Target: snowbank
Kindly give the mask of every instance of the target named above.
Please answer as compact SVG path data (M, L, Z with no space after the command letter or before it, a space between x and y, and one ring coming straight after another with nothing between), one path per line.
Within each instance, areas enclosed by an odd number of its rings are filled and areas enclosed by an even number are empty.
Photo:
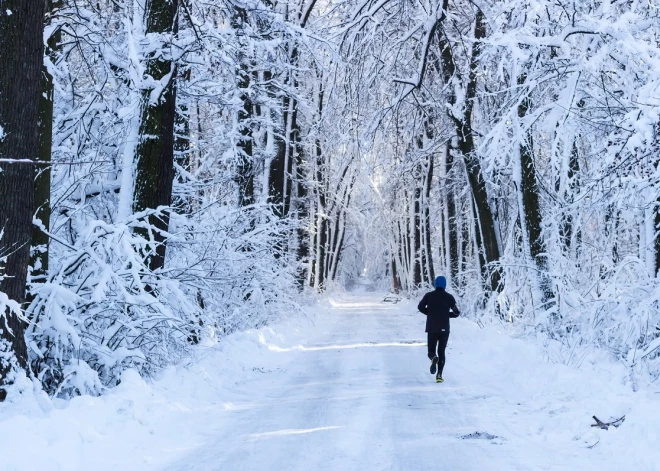
M233 391L247 376L259 374L264 365L275 369L274 359L270 359L267 344L292 344L314 327L311 319L298 318L289 320L276 328L265 328L234 334L222 340L219 345L200 347L197 360L166 369L154 382L147 382L131 369L123 373L120 384L101 397L81 396L68 401L52 400L45 394L36 390L26 378L17 386L22 392L11 401L0 405L0 471L26 470L133 470L158 469L202 443L205 435L222 425L223 413L234 408L233 401L242 399Z

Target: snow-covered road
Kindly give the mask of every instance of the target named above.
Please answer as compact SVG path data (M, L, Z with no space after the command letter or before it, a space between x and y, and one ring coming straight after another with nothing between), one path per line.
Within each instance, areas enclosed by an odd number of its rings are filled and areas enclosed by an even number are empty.
M220 428L206 436L205 442L167 469L174 470L454 470L563 470L610 469L606 464L577 437L567 444L542 431L548 420L535 422L535 415L554 415L534 395L543 395L543 385L554 378L544 378L544 363L538 362L536 370L530 368L524 344L511 349L512 339L484 335L474 323L458 319L454 322L450 339L444 384L436 384L429 370L425 351L424 316L412 309L412 303L391 304L382 302L383 296L364 294L343 297L322 313L310 335L301 345L290 347L268 344L270 353L246 380L236 385L235 396L245 400L233 404ZM561 405L555 413L561 422Z
M134 370L123 373L121 384L99 397L83 396L67 401L49 399L41 392L26 393L0 406L0 471L97 471L108 470L139 471L236 471L355 470L366 471L443 469L448 471L575 470L657 471L660 463L658 397L650 387L635 394L622 381L623 373L605 360L591 364L577 348L569 352L582 358L582 371L557 362L561 352L543 348L532 340L515 339L491 326L482 328L466 318L453 320L443 384L436 384L425 353L424 316L417 312L414 300L384 304L382 293L336 295L318 300L307 319L294 316L258 330L236 333L199 349L197 360L166 369L156 381L144 381ZM606 431L592 428L592 414L606 421L627 414L622 427Z

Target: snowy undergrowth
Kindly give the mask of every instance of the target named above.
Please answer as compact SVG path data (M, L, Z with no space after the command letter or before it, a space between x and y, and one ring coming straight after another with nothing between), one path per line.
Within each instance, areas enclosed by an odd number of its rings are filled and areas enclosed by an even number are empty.
M216 345L203 345L197 351L197 358L164 370L154 381L147 382L132 370L124 372L119 385L100 397L80 396L70 400L50 399L25 379L13 386L23 392L13 396L12 402L0 404L0 453L3 470L161 469L205 445L226 426L228 414L269 400L265 391L296 370L286 364L297 357L277 355L278 348L313 344L319 335L339 328L328 313L331 308L327 300L320 300L308 317L293 317L269 327L232 334ZM484 413L479 422L489 430L473 430L503 437L510 441L529 439L556 447L565 447L610 460L613 466L627 464L631 469L652 470L660 459L656 444L660 434L657 390L645 386L635 393L621 381L620 366L603 360L596 363L582 362L580 370L550 360L542 345L528 339L513 338L493 326L480 327L466 318L454 321L449 349L448 378L462 379L466 388L460 400L479 401ZM394 307L401 310L401 336L424 340L422 317L415 316L415 303L405 300ZM605 421L627 415L621 428L606 431L591 428L592 414ZM420 347L420 369L426 369L427 365Z

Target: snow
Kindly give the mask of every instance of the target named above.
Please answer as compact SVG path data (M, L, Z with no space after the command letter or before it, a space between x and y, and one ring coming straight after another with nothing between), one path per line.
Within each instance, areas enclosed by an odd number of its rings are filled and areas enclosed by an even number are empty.
M583 362L581 371L550 361L547 351L533 341L513 338L504 332L460 318L453 321L443 384L435 384L425 352L424 316L416 311L414 301L383 303L383 294L355 293L319 299L307 318L291 318L270 327L230 335L218 344L200 347L197 360L168 369L150 384L133 371L125 371L119 385L101 397L81 396L68 401L52 400L34 390L26 379L19 385L24 391L10 403L0 404L0 453L3 470L150 470L225 470L416 469L483 470L656 469L660 458L657 441L660 437L659 396L647 387L635 393L622 384L616 364ZM593 414L604 421L627 415L623 425L606 431L591 427Z

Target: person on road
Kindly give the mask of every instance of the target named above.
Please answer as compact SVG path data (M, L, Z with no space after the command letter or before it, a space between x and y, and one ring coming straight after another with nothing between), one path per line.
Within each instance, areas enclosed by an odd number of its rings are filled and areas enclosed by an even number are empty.
M446 278L443 276L438 276L435 280L435 291L430 292L425 294L418 306L418 310L427 316L426 323L426 332L428 336L428 357L431 361L431 365L430 370L431 374L436 374L437 369L436 381L440 383L443 382L442 374L445 363L445 351L447 344L450 331L450 323L449 319L458 317L460 314L453 296L445 291L446 285Z

